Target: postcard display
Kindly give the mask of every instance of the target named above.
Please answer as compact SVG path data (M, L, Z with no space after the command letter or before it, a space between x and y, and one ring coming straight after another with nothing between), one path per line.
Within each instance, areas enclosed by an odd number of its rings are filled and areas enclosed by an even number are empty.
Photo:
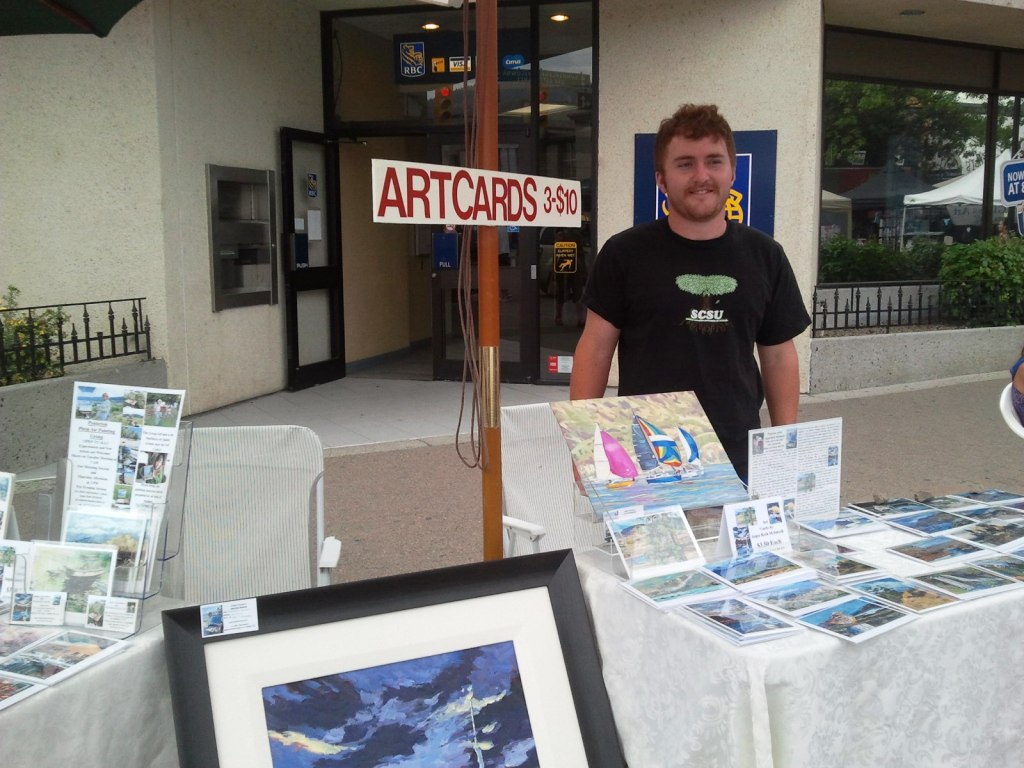
M181 508L169 502L170 481L181 456L187 454L189 430L179 431L185 391L75 382L69 436L67 470L58 519L45 519L40 526L58 541L38 539L36 526L29 527L27 541L12 537L17 527L9 524L17 481L13 475L0 472L0 614L0 705L0 709L21 699L36 687L50 685L122 648L122 641L140 630L145 599L159 593L163 561L176 554ZM176 533L168 538L168 527Z
M996 489L918 500L895 498L840 506L842 420L832 419L754 430L748 434L749 486L744 489L693 392L551 403L583 486L608 534L601 562L622 577L621 587L657 609L679 612L738 645L788 637L806 627L855 644L909 623L920 614L1024 586L1024 494ZM716 530L695 537L690 519L692 512L715 512Z

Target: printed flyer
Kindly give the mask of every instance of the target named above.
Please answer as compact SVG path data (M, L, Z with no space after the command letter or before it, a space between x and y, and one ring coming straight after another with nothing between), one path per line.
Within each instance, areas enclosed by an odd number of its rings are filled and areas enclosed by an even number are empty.
M77 382L74 387L68 454L73 469L69 508L113 508L126 511L147 511L166 502L185 391Z

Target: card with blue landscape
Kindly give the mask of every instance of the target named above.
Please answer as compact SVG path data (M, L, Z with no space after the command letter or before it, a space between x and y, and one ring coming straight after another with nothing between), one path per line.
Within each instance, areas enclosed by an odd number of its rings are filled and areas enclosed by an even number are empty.
M784 638L799 632L799 627L789 620L775 615L752 603L737 597L690 604L677 609L696 618L703 626L708 627L734 644L742 645Z
M797 621L809 627L849 642L859 643L896 628L915 619L916 615L908 613L882 602L863 596L855 596L844 602L801 616Z
M855 590L882 601L916 613L923 613L956 604L959 600L954 596L938 591L919 582L889 575L858 582L850 586Z
M748 598L769 608L796 616L850 599L850 591L838 585L819 579L814 578L754 591L747 594Z

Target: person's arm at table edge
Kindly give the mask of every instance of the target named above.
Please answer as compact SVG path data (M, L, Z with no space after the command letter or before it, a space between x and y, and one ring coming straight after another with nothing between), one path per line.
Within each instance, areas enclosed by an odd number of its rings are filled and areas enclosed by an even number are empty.
M604 397L609 375L611 361L619 339L619 329L592 310L588 310L585 326L576 348L573 360L573 369L570 380L570 400L588 399Z
M799 360L794 341L792 339L777 345L757 345L766 402L772 426L796 423L798 414L799 398Z

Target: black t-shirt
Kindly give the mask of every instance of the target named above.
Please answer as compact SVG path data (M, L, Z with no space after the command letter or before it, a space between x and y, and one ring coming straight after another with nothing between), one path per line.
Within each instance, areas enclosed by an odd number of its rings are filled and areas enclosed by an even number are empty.
M665 218L631 228L610 238L598 254L584 294L585 305L619 329L619 395L631 395L694 390L739 475L747 479L747 430L760 427L759 410L763 402L763 386L753 353L755 344L774 345L792 339L811 323L790 265L781 246L763 233L730 221L723 236L707 241L689 240L672 232Z

